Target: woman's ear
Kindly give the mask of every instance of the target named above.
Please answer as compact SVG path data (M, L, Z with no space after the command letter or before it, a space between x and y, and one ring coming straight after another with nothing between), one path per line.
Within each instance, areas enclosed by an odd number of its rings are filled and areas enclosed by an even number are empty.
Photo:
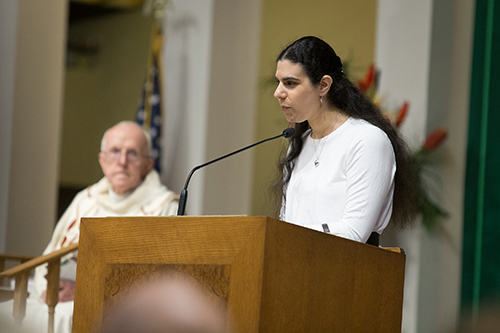
M324 75L320 81L319 86L320 84L320 96L325 96L329 91L331 87L333 81L332 77L328 75Z

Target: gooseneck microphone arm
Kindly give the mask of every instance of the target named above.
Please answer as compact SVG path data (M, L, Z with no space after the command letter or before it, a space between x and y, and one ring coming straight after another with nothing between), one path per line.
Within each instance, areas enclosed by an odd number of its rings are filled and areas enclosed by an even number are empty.
M288 138L294 135L296 131L292 128L287 128L279 135L259 141L259 142L252 144L240 149L207 162L199 165L193 168L188 175L183 189L181 192L179 202L178 211L177 215L180 216L185 214L185 210L187 199L188 192L187 189L191 178L194 172L199 169L209 165L223 159L251 148L262 143L282 137Z

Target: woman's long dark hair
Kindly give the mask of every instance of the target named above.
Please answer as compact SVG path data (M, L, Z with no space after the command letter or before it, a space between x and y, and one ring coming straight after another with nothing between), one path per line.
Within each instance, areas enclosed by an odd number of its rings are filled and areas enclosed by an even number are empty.
M391 222L398 226L402 227L413 222L416 214L417 182L417 173L411 162L411 157L407 145L390 122L372 102L354 85L344 75L341 61L333 49L325 42L317 37L307 36L297 40L283 50L278 57L277 61L286 60L300 65L313 85L317 85L324 75L329 75L333 80L330 90L325 97L328 104L336 107L349 116L358 119L362 119L383 130L389 138L394 150L396 162L395 184ZM307 121L303 122L292 124L297 133L290 139L290 147L282 152L278 167L278 176L274 183L274 189L278 193L277 198L280 203L283 198L293 170L295 165L295 161L303 147L303 135L310 127Z

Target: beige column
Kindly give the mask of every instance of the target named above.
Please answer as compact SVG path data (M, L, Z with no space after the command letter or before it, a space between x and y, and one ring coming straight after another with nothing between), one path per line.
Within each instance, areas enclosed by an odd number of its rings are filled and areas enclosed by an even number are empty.
M4 6L8 11L0 11L0 21L7 17L10 23L8 32L2 34L9 42L2 41L2 46L7 45L9 75L5 78L0 78L2 86L8 86L6 109L2 109L2 117L9 120L8 124L2 124L2 136L6 136L7 146L2 148L2 157L8 157L8 161L2 162L2 193L7 195L0 202L6 209L2 214L5 251L31 255L40 254L48 242L56 219L56 210L58 179L60 135L60 125L61 121L67 14L67 2L55 0L39 1L21 0L14 6Z
M448 128L449 136L433 157L432 174L430 181L433 199L451 215L443 224L443 234L430 232L421 226L392 234L385 232L382 238L382 246L401 246L406 252L406 275L402 331L407 333L430 332L453 332L459 318L462 250L463 201L466 158L466 144L469 107L471 62L474 21L474 2L465 0L451 1L423 0L419 1L379 0L378 7L376 63L382 71L380 83L381 92L386 95L387 107L393 107L405 100L410 102L409 114L401 130L413 148L419 147L428 133L441 126Z

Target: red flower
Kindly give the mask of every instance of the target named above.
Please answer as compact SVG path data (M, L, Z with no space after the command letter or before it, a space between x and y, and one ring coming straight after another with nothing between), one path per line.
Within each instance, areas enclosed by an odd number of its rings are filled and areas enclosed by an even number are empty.
M406 100L397 112L397 117L395 121L395 126L398 127L401 125L404 120L406 116L408 111L409 104Z
M446 139L447 135L447 131L446 129L441 127L435 130L427 137L423 147L426 151L430 151L435 149L436 148Z
M375 80L376 73L375 66L374 64L371 64L367 73L366 74L365 78L361 80L359 80L358 85L359 89L364 93L367 91Z

